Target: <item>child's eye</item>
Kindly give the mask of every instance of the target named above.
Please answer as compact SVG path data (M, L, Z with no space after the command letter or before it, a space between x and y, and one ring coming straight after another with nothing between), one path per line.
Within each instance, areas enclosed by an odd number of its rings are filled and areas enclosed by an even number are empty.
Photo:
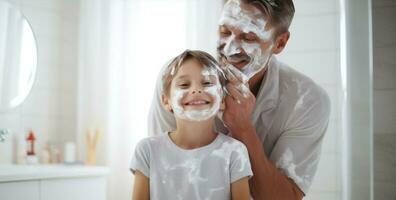
M190 85L186 83L183 83L178 85L180 88L186 88Z
M207 81L202 84L205 86L212 86L214 84L211 82Z

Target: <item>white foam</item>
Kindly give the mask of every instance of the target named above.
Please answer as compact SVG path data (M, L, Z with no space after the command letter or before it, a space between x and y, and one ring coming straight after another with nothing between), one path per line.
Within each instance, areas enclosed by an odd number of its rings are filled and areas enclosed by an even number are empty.
M202 74L205 80L210 80L210 76L216 76L216 84L209 86L203 88L203 91L207 93L213 97L212 107L206 109L192 110L186 110L183 105L181 101L183 97L187 95L189 91L185 89L174 88L171 98L171 104L175 115L179 118L187 120L196 121L203 121L208 119L216 115L219 111L223 95L221 85L219 81L218 75L215 70L207 67L203 67Z
M241 3L237 0L230 0L225 4L219 24L222 25L229 25L238 28L246 33L252 32L256 34L259 38L263 40L267 40L271 38L272 33L272 29L270 30L265 30L266 24L267 26L267 21L263 17L260 11L256 10L253 12L247 12L241 8Z
M269 60L271 56L271 50L273 43L271 40L273 29L265 30L267 23L264 18L262 14L257 10L251 12L241 9L239 0L231 0L226 3L220 21L219 25L225 25L233 27L243 31L243 32L247 33L251 32L255 34L263 41L271 41L271 45L267 49L265 52L262 52L261 47L259 43L249 43L245 41L241 40L236 40L234 33L226 38L220 38L220 46L224 45L223 49L221 50L223 55L230 61L232 55L241 53L242 48L250 58L250 62L241 70L249 79L262 70L266 67Z
M291 178L298 184L306 184L310 182L310 181L309 177L302 177L297 174L296 169L297 165L294 162L294 158L293 153L290 148L287 148L283 155L280 158L276 163L276 167L281 169L287 176Z
M248 163L250 162L248 157L245 156L244 149L242 149L242 146L235 142L224 142L222 145L222 147L213 151L211 155L216 156L220 158L227 158L228 156L228 152L236 152L236 160L240 162L241 165L240 166L239 171L243 171ZM230 164L228 160L227 159L227 164Z

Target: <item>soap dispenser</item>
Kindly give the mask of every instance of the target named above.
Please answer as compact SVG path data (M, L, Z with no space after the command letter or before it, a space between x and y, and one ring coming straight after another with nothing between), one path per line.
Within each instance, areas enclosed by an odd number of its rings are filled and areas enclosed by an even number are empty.
M27 149L26 154L27 152L26 159L26 163L29 164L38 164L38 159L35 153L35 146L34 146L36 138L34 133L31 129L26 139L27 143Z

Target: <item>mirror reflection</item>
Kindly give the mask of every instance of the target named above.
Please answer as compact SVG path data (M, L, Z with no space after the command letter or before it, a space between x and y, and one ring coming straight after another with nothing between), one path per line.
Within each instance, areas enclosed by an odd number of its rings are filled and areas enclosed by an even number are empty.
M16 107L17 106L22 103L31 90L35 76L37 61L37 55L36 42L30 24L19 10L5 1L0 1L0 111Z

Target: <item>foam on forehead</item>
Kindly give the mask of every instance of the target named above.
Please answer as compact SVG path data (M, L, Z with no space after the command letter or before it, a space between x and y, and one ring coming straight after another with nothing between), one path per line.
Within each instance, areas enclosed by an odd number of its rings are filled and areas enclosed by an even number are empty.
M255 8L250 10L242 9L240 0L230 0L225 4L219 24L222 25L226 25L234 27L239 29L246 33L252 32L256 34L261 40L267 40L271 38L272 33L272 29L266 31L265 29L267 22L262 14L259 9Z

